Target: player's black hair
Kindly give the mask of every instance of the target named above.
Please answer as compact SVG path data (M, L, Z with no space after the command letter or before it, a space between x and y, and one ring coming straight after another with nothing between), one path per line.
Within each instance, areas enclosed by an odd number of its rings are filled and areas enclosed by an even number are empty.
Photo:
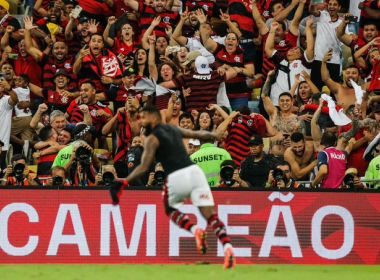
M141 110L141 112L142 112L155 115L159 118L161 119L161 115L159 110L154 106L150 105L148 105L144 106Z
M301 141L304 141L304 135L302 133L298 132L293 132L295 133L291 134L290 139L292 142L297 143Z

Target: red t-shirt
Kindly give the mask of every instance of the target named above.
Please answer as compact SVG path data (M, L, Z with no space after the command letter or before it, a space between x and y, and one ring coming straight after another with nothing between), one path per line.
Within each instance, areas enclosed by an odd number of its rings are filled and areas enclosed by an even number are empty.
M78 0L79 5L81 6L83 10L91 14L98 15L106 16L110 16L114 14L112 14L112 9L107 4L99 2L100 1L90 0Z
M379 91L380 89L380 60L376 60L372 66L372 71L371 75L372 77L368 90L370 92L375 91Z
M40 65L37 63L33 57L29 55L24 58L20 54L18 58L14 63L14 70L16 75L26 74L29 78L31 83L41 87L41 83L42 73Z
M358 176L364 176L368 166L369 162L368 162L363 159L363 155L367 145L362 145L361 147L356 150L351 152L348 157L347 162L347 167L355 167L358 171ZM338 135L348 131L352 128L352 123L347 125L339 128ZM359 130L355 135L355 140L358 140L364 137L363 130Z

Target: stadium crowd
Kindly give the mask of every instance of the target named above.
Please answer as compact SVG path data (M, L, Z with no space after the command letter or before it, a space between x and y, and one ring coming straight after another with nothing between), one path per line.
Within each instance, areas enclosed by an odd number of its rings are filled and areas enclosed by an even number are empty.
M184 139L184 145L193 162L203 168L211 187L359 189L380 187L380 27L380 1L302 0L108 0L38 0L34 1L0 0L0 36L1 40L0 107L1 173L2 185L27 186L39 185L90 186L102 185L127 176L139 163L143 153L144 137L150 130L141 126L139 110L148 103L160 110L163 122L187 129L215 131L221 138L216 142L201 142L197 139ZM136 186L162 186L165 182L165 171L158 161L144 179L129 185ZM347 12L353 6L359 8L358 17Z

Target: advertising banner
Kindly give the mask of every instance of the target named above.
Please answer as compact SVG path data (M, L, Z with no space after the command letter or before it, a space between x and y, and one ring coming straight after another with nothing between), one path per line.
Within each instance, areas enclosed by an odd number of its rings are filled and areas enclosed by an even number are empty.
M125 191L119 206L112 206L107 190L17 190L1 189L0 194L0 263L196 263L223 263L223 250L210 228L207 229L209 249L206 255L200 255L196 250L194 238L187 232L180 229L170 221L165 214L160 191L142 190ZM255 264L278 263L285 264L380 264L380 195L376 193L310 192L232 191L213 191L217 213L225 223L234 246L238 264ZM206 222L195 207L186 202L180 209L189 215L200 227L206 228Z

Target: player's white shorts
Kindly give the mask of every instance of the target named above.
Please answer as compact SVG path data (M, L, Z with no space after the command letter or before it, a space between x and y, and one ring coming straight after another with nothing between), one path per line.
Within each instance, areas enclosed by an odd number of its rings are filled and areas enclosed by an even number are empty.
M214 206L214 202L212 194L205 175L203 171L196 165L191 165L191 166L178 170L170 174L167 179L167 192L164 199L168 200L167 202L169 206L176 209L180 207L185 199L191 198L192 204L197 207L208 206Z

